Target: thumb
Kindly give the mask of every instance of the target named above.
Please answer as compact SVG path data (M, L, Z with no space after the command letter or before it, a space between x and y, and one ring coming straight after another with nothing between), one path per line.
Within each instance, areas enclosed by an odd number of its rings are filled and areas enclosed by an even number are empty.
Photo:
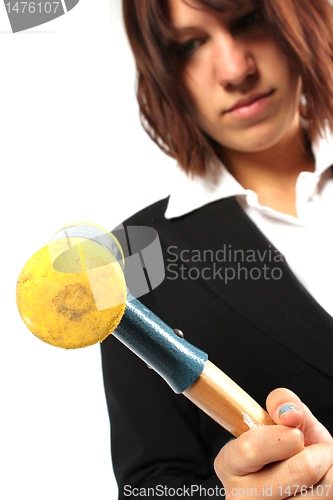
M333 443L333 439L328 431L316 418L305 404L300 399L296 394L289 390L284 388L279 388L270 393L266 401L267 409L271 417L276 424L299 428L303 433L305 446L323 442L329 442Z

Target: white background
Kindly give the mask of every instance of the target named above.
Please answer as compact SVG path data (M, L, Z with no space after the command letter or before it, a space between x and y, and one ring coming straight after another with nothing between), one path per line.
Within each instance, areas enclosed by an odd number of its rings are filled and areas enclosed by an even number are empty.
M108 500L117 498L117 489L112 470L109 445L109 424L103 388L99 346L73 351L66 351L45 344L33 336L23 324L16 309L15 296L16 280L26 261L62 226L75 222L88 221L111 229L137 210L168 194L174 170L174 162L163 155L140 128L134 94L134 66L120 22L120 0L80 0L79 4L67 14L51 22L24 32L12 34L4 5L0 3L1 76L0 85L1 247L1 347L0 352L1 408L0 443L1 465L0 498L7 500Z

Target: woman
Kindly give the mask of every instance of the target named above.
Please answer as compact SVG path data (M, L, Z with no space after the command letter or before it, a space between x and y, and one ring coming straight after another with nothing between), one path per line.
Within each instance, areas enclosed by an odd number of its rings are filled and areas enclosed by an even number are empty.
M305 496L333 498L333 439L332 401L333 307L330 292L333 277L330 228L333 193L332 166L333 86L333 21L331 8L326 0L263 0L253 1L207 0L123 0L126 27L138 67L138 97L143 125L156 143L168 154L176 158L183 172L171 196L133 216L124 225L146 225L157 229L165 257L166 277L160 286L140 299L171 326L182 330L189 341L209 353L210 359L264 406L268 393L267 408L276 425L252 429L230 442L230 436L184 398L174 395L161 379L112 338L102 344L103 365L111 425L114 466L121 498L140 496L183 496L220 498L225 492L232 497L268 496L278 498Z

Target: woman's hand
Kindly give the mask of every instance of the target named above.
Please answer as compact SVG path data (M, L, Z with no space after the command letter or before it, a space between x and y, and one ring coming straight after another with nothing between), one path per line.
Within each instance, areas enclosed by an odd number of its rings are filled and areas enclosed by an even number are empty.
M276 389L267 397L267 409L272 419L278 425L262 426L251 429L225 445L215 459L215 470L225 489L229 500L243 500L247 498L257 498L282 499L296 496L300 497L309 496L313 499L333 499L333 438L324 426L320 424L310 411L295 394L286 389Z

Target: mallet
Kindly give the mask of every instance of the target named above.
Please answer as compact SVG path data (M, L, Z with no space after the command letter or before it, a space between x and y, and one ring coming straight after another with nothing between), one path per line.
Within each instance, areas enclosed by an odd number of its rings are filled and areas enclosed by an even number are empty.
M96 226L87 224L76 224L57 232L48 244L31 257L20 274L17 286L17 305L23 320L32 333L42 340L58 347L69 348L85 347L104 340L111 333L165 379L175 393L182 393L227 430L236 437L255 425L274 424L268 414L245 392L224 373L208 360L207 354L191 344L127 292L123 271L123 254L119 243L113 235Z

